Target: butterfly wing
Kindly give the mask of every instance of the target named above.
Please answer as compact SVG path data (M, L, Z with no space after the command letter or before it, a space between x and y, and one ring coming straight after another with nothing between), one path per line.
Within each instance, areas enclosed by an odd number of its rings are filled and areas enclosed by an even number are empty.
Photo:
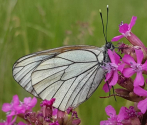
M68 107L72 107L74 108L78 106L80 104L88 99L96 89L103 79L105 73L100 64L101 64L104 58L104 50L101 48L86 46L75 46L77 47L73 47L66 49L64 47L64 51L56 53L53 57L50 58L45 60L37 65L37 67L32 71L31 78L32 85L38 96L44 100L45 99L49 100L52 98L56 98L56 100L53 106L63 111L65 111ZM50 55L51 52L47 53Z
M27 91L37 97L38 97L37 93L35 91L32 86L31 75L34 70L44 61L52 58L61 53L71 50L80 49L85 49L87 48L92 49L96 47L88 46L64 46L66 47L62 47L54 49L53 49L42 51L32 54L25 56L17 60L13 66L13 76L16 81Z

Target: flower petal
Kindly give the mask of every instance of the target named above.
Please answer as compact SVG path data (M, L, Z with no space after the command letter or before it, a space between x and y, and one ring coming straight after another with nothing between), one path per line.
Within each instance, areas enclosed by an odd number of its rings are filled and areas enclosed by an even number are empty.
M114 42L119 40L125 36L121 35L118 35L120 36L115 36L114 39L113 37L111 41Z
M130 65L130 63L136 64L136 63L133 58L129 55L125 54L127 55L124 55L123 59L122 57L123 62L129 65Z
M14 110L10 112L11 113L6 116L8 117L16 115L16 113Z
M114 108L110 105L108 105L105 109L107 115L111 117L110 118L115 116L116 114L116 112Z
M146 106L147 102L147 97L146 99L139 102L137 106L139 110L140 109L143 114L145 113L147 109L147 104Z
M13 101L13 105L19 105L19 100L18 95L14 95L13 98L12 103Z
M112 86L109 86L106 82L103 86L103 88L102 88L106 93L109 92Z
M111 81L109 84L111 86L113 86L117 83L118 79L118 72L116 71L114 71L112 80Z
M121 107L121 108L118 115L117 120L120 122L126 118L127 116L126 107Z
M147 96L147 91L142 88L138 86L134 87L134 88L133 92L138 95L141 96Z
M113 73L113 71L109 71L111 72L106 74L106 78L105 81L108 81L112 75Z
M34 107L36 105L37 101L36 97L33 97L33 98L30 103L31 107Z
M119 26L119 31L120 33L125 34L128 30L129 32L129 25L126 23Z
M120 55L118 55L117 52L116 54L114 50L113 53L115 58L115 62L116 64L120 63Z
M138 49L140 50L135 49L135 51L137 58L137 63L140 64L141 64L144 57L142 50Z
M12 107L11 104L8 103L4 103L2 107L2 111L5 112L6 112L10 111Z
M125 68L123 71L123 75L128 78L130 77L135 73L137 73L131 68Z
M112 52L109 48L108 50L108 54L110 59L112 63L115 63L115 57L113 51Z
M24 103L27 104L31 102L31 97L28 97L24 98Z
M137 72L136 78L135 78L134 82L134 86L143 86L144 84L144 78L142 74L142 72Z
M137 17L133 16L130 22L129 26L129 30L131 30L133 26L134 26L137 19Z
M125 64L124 63L119 65L118 64L118 69L122 74L122 72L124 68Z

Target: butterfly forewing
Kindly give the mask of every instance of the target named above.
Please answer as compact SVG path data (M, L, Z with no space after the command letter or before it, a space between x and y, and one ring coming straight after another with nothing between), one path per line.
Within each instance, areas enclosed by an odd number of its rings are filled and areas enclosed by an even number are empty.
M42 62L32 71L31 78L32 85L38 96L44 100L45 99L49 100L52 98L56 98L56 100L54 104L55 107L61 109L59 110L65 111L68 107L72 107L74 108L78 106L81 103L88 99L91 95L96 89L102 80L104 76L104 72L100 65L100 63L102 63L104 56L104 52L103 48L100 48L88 46L75 46L73 47L68 47L68 49L63 48L62 52L58 52L54 57L47 59ZM50 53L49 51L48 56Z

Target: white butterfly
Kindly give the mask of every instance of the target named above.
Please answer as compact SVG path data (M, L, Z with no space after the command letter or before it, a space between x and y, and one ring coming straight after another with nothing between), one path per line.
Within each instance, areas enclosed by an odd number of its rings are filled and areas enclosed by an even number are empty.
M15 80L26 90L35 96L40 98L44 100L45 99L49 100L52 98L57 98L53 106L63 111L65 111L69 106L74 108L89 98L97 88L103 79L105 75L105 71L102 67L103 64L110 61L107 52L108 49L114 50L114 47L111 42L107 42L107 37L108 13L108 5L107 7L107 14L106 33L104 33L104 26L102 17L102 13L100 11L101 20L102 18L103 32L106 41L106 45L100 48L92 46L79 45L77 46L67 46L43 51L28 55L21 58L14 64L13 69L13 75Z
M105 74L105 72L102 67L103 62L110 61L106 58L107 56L107 46L103 46L102 48L91 46L78 45L80 46L67 46L43 51L28 55L21 58L14 64L13 69L13 75L15 80L26 90L35 96L40 98L44 100L45 99L49 100L52 98L57 98L53 106L63 111L65 111L69 106L74 108L89 98L97 88L103 79ZM112 46L106 44L111 48Z

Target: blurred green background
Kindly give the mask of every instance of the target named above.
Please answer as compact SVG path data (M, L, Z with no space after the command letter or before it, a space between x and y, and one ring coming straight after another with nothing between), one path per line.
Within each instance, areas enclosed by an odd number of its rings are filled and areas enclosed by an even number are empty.
M12 76L12 67L15 61L19 58L27 54L47 49L55 48L66 45L76 45L80 44L97 46L101 47L105 42L103 35L102 30L101 20L99 14L99 9L101 9L103 13L104 22L106 22L106 5L108 4L110 9L109 14L108 40L111 40L114 36L119 35L118 26L122 20L127 23L129 23L133 15L138 17L135 25L131 31L138 36L146 45L147 33L146 34L147 26L147 11L146 4L147 6L147 1L129 0L128 1L120 0L56 0L0 0L0 107L2 107L2 104L6 102L10 102L14 94L17 94L22 101L23 97L32 96L24 90L16 83ZM82 121L82 125L98 125L101 120L107 119L105 111L105 107L108 105L114 105L118 113L121 106L128 106L132 103L123 99L117 98L117 103L112 96L110 99L102 99L98 97L103 96L108 96L102 90L102 85L104 84L103 82L89 100L79 106L77 110ZM5 113L0 112L0 119L5 119ZM120 41L126 41L124 38Z

